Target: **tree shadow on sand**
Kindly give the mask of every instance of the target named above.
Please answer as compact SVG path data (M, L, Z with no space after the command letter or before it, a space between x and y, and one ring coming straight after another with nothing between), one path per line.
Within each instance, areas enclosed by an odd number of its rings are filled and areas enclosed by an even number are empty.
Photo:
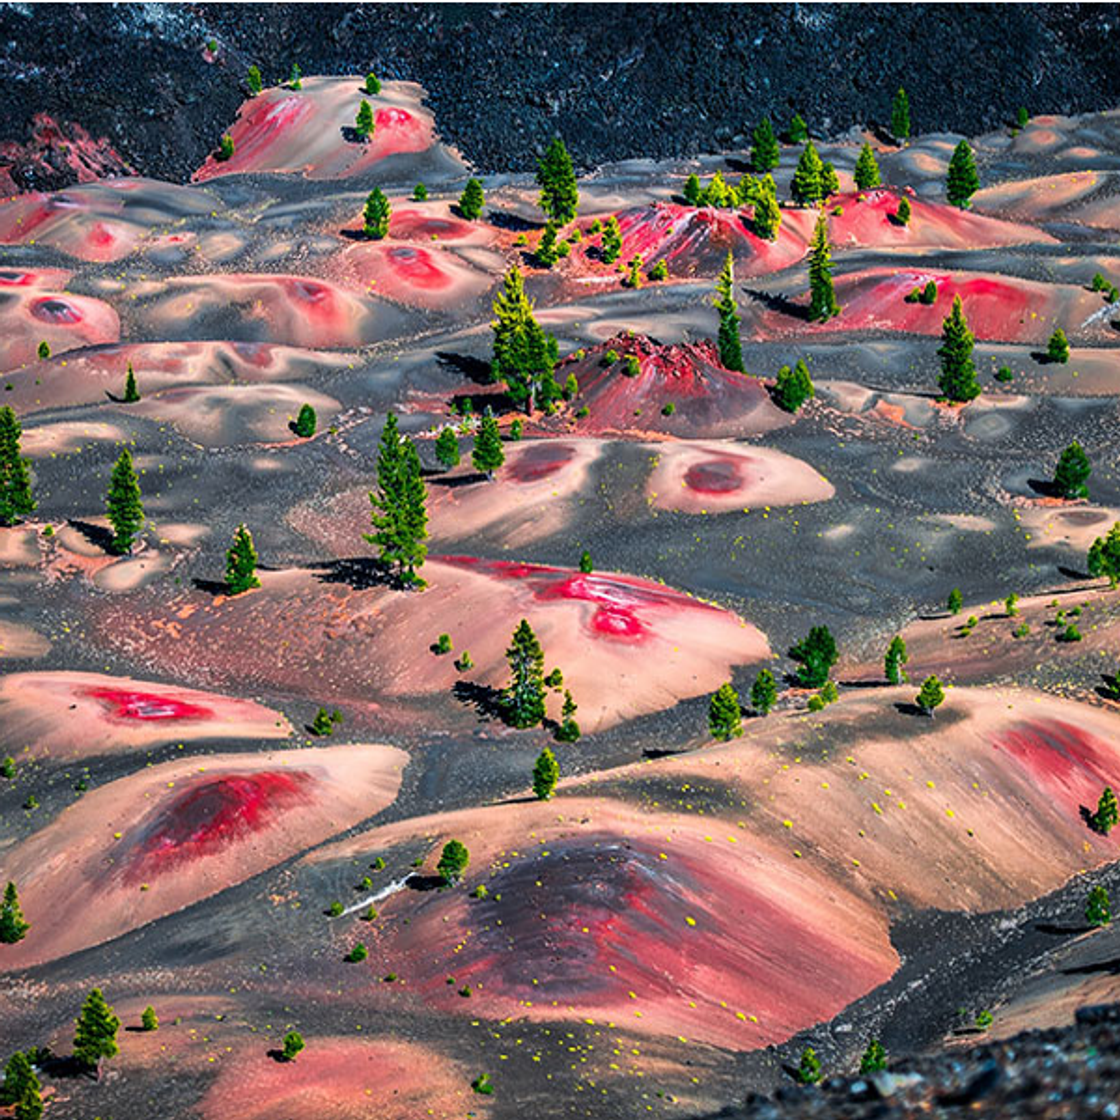
M498 228L515 232L527 232L543 228L544 223L528 220L516 214L491 208L488 215L489 223Z
M797 319L804 322L809 322L809 308L805 305L796 303L787 296L768 293L753 289L744 289L744 294L753 300L760 303L769 310Z
M1063 975L1097 975L1106 974L1115 976L1120 974L1120 957L1078 966L1072 966L1061 970ZM1096 927L1085 926L1079 932L1087 932Z
M448 884L442 876L437 874L418 874L414 873L407 878L405 885L409 890L425 893L446 888Z
M115 535L111 529L81 520L72 518L67 521L68 525L75 529L91 544L108 552L112 553L112 546Z
M493 687L470 681L459 680L452 687L453 696L462 703L475 709L480 718L489 721L502 721L503 711L501 700L501 690Z
M1093 927L1083 922L1078 924L1070 923L1063 924L1051 922L1038 922L1033 925L1033 929L1040 933L1051 936L1066 937L1077 936L1090 931Z
M348 558L325 563L308 565L319 582L330 584L344 584L355 590L365 590L377 587L404 588L402 581L379 560L372 558Z
M192 584L195 589L206 593L216 597L228 595L228 586L224 581L199 578L192 578Z
M447 351L437 351L435 355L437 362L441 368L453 371L481 386L487 386L493 384L493 380L491 376L491 366L489 362L473 356L454 353Z
M915 703L909 702L897 702L893 705L900 714L911 716L919 716L927 719L931 719L928 712Z

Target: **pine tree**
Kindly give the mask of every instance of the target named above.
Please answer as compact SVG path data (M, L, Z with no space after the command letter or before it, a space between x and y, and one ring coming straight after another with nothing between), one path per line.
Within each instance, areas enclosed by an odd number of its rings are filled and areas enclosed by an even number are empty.
M808 140L808 132L806 124L800 114L795 112L791 120L787 133L790 143L795 144L803 143Z
M364 234L369 239L382 239L387 235L391 216L391 208L387 197L379 187L375 187L368 196L364 209Z
M131 362L127 363L126 378L123 397L122 399L124 403L134 403L139 402L141 398L138 389L134 371Z
M1097 885L1090 889L1086 902L1085 913L1086 923L1095 928L1103 928L1111 923L1111 909L1110 900L1107 890L1103 886Z
M1107 837L1111 831L1120 821L1120 807L1115 794L1111 787L1106 786L1101 793L1096 810L1090 817L1090 824L1093 830Z
M229 134L223 134L219 140L216 156L217 160L223 162L227 161L232 158L235 153L235 144L232 138Z
M1048 341L1047 354L1049 361L1059 364L1067 363L1070 356L1070 348L1068 340L1062 328L1057 328L1053 333Z
M838 661L838 651L835 641L827 626L813 626L807 637L790 649L789 656L799 663L798 678L802 688L820 688L827 682L831 668Z
M893 685L899 685L905 682L908 676L902 666L908 662L908 653L905 642L900 635L896 635L890 642L885 657L885 675L889 683Z
M931 675L923 681L919 692L915 699L915 703L924 713L932 718L934 714L934 710L944 702L944 691L940 681L935 675Z
M28 1055L17 1050L6 1063L3 1082L0 1086L0 1105L17 1105L21 1102L39 1100L41 1116L41 1100L39 1096L41 1085Z
M898 225L907 226L911 220L912 210L911 203L907 197L904 196L900 198L897 210L894 218Z
M831 162L823 161L821 169L820 181L821 183L822 197L827 197L835 194L840 191L840 183L838 175L834 167Z
M143 522L143 510L140 487L134 468L131 453L126 446L121 452L113 468L106 502L108 518L115 532L109 550L118 555L125 555L130 552L133 541Z
M641 254L635 254L628 263L628 272L623 284L632 289L640 289L643 284L641 271L643 264L643 259Z
M294 433L302 438L310 438L314 436L317 429L317 417L314 407L305 402L301 407L296 419L292 426Z
M1091 467L1088 458L1079 442L1075 440L1062 452L1056 467L1053 485L1059 496L1066 499L1087 498L1088 494L1086 483L1091 473Z
M375 122L371 106L368 101L362 99L356 116L355 127L355 132L361 141L366 141L374 134Z
M702 205L702 194L701 185L698 177L694 172L688 176L683 189L683 196L688 205L695 207Z
M371 96L377 96L381 91L381 82L373 72L367 73L364 85L364 91Z
M831 254L829 240L827 219L823 213L818 216L810 246L809 278L810 286L809 320L814 321L826 321L840 313L840 307L836 299L832 276Z
M260 94L263 88L261 70L254 64L249 66L247 74L247 85L251 96L254 97Z
M386 419L379 446L377 491L370 493L371 517L375 532L363 536L367 542L379 548L381 562L394 571L402 584L423 588L424 582L415 574L426 558L427 520L426 502L427 492L422 478L419 456L411 440L401 437L396 416L390 412Z
M804 1085L816 1084L822 1080L823 1076L820 1062L812 1048L806 1048L802 1053L796 1075L797 1081Z
M881 182L880 171L873 151L870 144L865 142L856 163L854 171L854 180L858 190L868 190L879 186Z
M435 453L438 461L446 468L451 470L460 464L460 451L457 437L452 427L446 427L440 432L435 445Z
M581 733L579 726L574 717L578 709L570 691L565 689L561 715L561 723L555 734L555 738L562 742L573 743L579 740Z
M538 726L545 716L544 656L540 643L527 620L522 619L514 633L511 644L506 654L511 673L510 683L502 694L502 704L506 721L515 727L523 729Z
M1093 577L1107 576L1111 588L1115 589L1120 579L1120 522L1116 522L1105 536L1096 538L1088 551L1087 564L1089 572Z
M891 113L891 135L898 141L906 140L910 137L911 131L909 105L908 97L904 89L900 87L893 99Z
M942 344L937 352L941 360L940 389L949 402L964 403L972 400L981 393L972 356L974 341L963 312L962 300L958 294L954 299L951 313L943 322Z
M9 406L2 406L0 410L0 525L11 526L22 517L34 511L37 504L32 494L28 461L21 457L21 425L13 409Z
M612 263L617 260L621 252L623 241L620 227L616 216L611 215L604 226L601 238L601 258L604 263Z
M777 239L781 221L781 211L777 201L775 185L771 176L766 174L759 182L754 199L753 227L756 235L766 240L773 241Z
M18 892L14 882L9 881L4 891L3 900L0 904L0 943L7 944L13 944L23 939L31 927L24 919L18 897Z
M782 367L776 378L773 395L776 404L785 411L795 414L805 402L815 396L815 389L804 360L799 359L792 370L789 366Z
M472 464L476 470L486 475L492 481L495 471L501 467L505 460L498 424L492 412L488 408L475 434L472 456Z
M550 800L560 775L560 769L554 753L546 746L537 759L534 767L532 784L534 793L539 800Z
M544 155L538 163L537 182L540 189L539 204L546 215L562 226L574 220L578 213L579 195L577 182L571 159L561 137L554 137Z
M740 333L740 319L734 294L734 265L732 253L729 251L716 285L717 299L713 302L719 314L718 347L722 364L728 369L743 372L743 360Z
M424 183L420 182L414 188L412 198L416 201L425 201L428 197L428 191Z
M494 381L504 381L512 399L530 415L538 404L544 408L561 395L555 381L554 370L558 355L558 347L555 337L544 332L533 316L533 305L525 295L522 274L514 265L505 276L504 283L493 305L496 318L491 324L494 335L493 355L491 368Z
M142 1029L146 1032L150 1032L158 1030L159 1023L157 1015L153 1007L149 1004L142 1013L141 1020Z
M14 1120L41 1120L44 1109L38 1078L32 1073L35 1078L34 1083L27 1086L21 1098L16 1102L13 1114Z
M963 605L963 598L959 588L953 588L949 594L947 602L947 609L951 615L959 613Z
M118 1053L117 1035L121 1020L113 1014L113 1010L105 1000L100 988L93 988L87 997L77 1021L73 1047L75 1059L84 1065L96 1068L98 1081L100 1078L102 1062Z
M750 155L751 164L754 171L761 174L771 171L779 165L780 159L779 145L769 118L765 116L755 128L752 134L752 145Z
M979 179L973 152L966 140L962 139L956 147L949 163L947 175L947 198L950 203L961 208L967 207L973 194L979 189Z
M764 668L759 671L752 686L750 696L752 708L763 716L768 715L777 699L777 688L775 679L771 670Z
M293 62L290 73L289 84L291 90L302 90L301 69L298 63Z
M815 203L821 198L823 189L821 180L823 165L814 145L810 139L806 144L799 159L791 184L791 195L794 201L801 205Z
M456 839L452 839L446 843L441 853L437 866L437 872L444 880L447 885L452 885L459 881L469 864L469 852L465 845Z
M717 740L728 741L742 734L741 707L739 695L731 682L725 682L710 698L708 718L710 735Z
M471 177L468 181L458 201L458 208L460 213L466 220L475 221L480 217L485 201L484 191L481 182L476 178Z
M887 1066L887 1057L885 1049L878 1040L872 1039L869 1043L861 1058L859 1073L863 1076L886 1070Z
M297 1055L305 1048L305 1043L301 1034L296 1031L290 1031L284 1036L283 1040L281 1056L283 1061L290 1062L295 1060Z
M44 361L51 357L51 349L49 344L45 339L38 344L37 353L39 360Z
M233 543L226 553L226 586L230 595L237 595L261 585L256 573L258 557L251 534L245 525L241 523L235 531Z
M537 264L544 268L551 268L558 258L557 245L557 228L554 222L548 221L538 243L534 256Z

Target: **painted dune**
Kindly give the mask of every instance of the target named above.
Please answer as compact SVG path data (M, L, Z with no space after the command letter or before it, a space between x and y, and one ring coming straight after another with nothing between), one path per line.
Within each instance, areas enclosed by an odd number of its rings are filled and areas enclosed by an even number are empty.
M88 757L107 752L139 750L165 742L207 739L283 739L292 731L284 715L254 702L177 686L90 673L54 671L11 674L0 678L0 735L8 748L30 746L34 754L59 760Z
M310 348L353 348L392 334L402 323L399 315L368 297L361 297L327 281L296 275L270 274L227 274L211 276L174 276L144 304L142 312L150 328L171 340L210 336L246 342L277 343Z
M142 396L183 385L221 384L225 381L259 383L299 380L346 366L347 358L335 352L247 342L240 343L183 341L163 343L128 343L72 351L12 372L8 378L14 389L4 397L21 415L40 410L101 403L122 396L128 364L132 364Z
M609 445L600 440L558 438L516 442L505 445L506 460L491 482L472 470L469 461L469 435L459 439L465 462L453 472L428 479L429 528L433 541L460 541L481 534L494 534L511 548L560 532L570 521L579 497L587 492L591 470ZM369 486L349 489L324 501L318 500L295 507L287 516L288 524L339 558L351 555L356 536L369 523Z
M213 599L198 592L165 604L148 597L121 597L98 610L94 627L99 639L120 651L171 667L184 679L207 685L273 688L313 694L318 702L348 702L366 710L409 697L444 696L450 701L460 680L489 690L505 686L508 674L505 652L519 619L527 617L543 644L549 667L559 666L580 707L580 725L589 731L671 706L681 699L709 692L727 678L731 665L763 661L770 653L764 634L735 614L639 577L606 573L585 574L559 568L462 557L430 558L423 571L429 588L421 593L398 592L378 585L377 570L367 562L348 560L319 569L261 573L263 589L232 599ZM461 677L450 656L438 657L427 648L442 631L450 633L457 651L469 650L476 668Z
M36 360L39 343L46 341L53 351L63 351L85 346L116 342L120 335L120 323L116 311L107 303L91 297L49 292L31 287L0 289L0 370L9 370Z
M379 852L408 837L429 836L435 849L450 835L462 840L473 854L464 889L446 893L401 891L383 906L375 969L392 967L435 1013L601 1021L642 1034L676 1036L741 1051L776 1043L835 1012L891 975L898 962L884 922L867 902L789 859L769 843L719 821L705 825L688 816L649 811L609 798L563 797L551 806L508 804L390 825L310 855L315 863ZM475 884L485 884L489 895L480 901L467 896ZM463 984L472 988L469 1003L457 993Z
M766 312L761 331L766 337L796 332L828 333L877 330L939 335L954 298L960 295L970 329L978 339L1043 345L1056 327L1062 327L1071 338L1084 332L1084 323L1101 308L1100 295L1070 284L1047 284L1010 277L919 268L897 269L879 268L836 276L834 285L842 313L825 323L807 324L780 312ZM908 293L932 280L938 285L938 299L933 305L904 301ZM1090 329L1103 334L1106 323Z
M277 1120L288 1116L314 1117L318 1120L358 1120L375 1114L379 1120L413 1120L417 1117L431 1117L435 1120L456 1120L465 1115L486 1115L470 1087L471 1073L452 1064L434 1050L416 1043L389 1038L309 1037L307 1057L294 1063L278 1063L259 1047L241 1044L232 1062L225 1064L201 1103L201 1113L209 1120L223 1120L233 1112L242 1120Z
M218 176L253 173L300 173L311 179L335 179L366 175L387 157L425 155L432 168L454 174L462 165L447 149L437 148L433 118L421 105L421 88L409 82L385 82L379 95L364 94L362 77L304 77L301 90L270 88L243 104L235 123L228 129L235 148L232 158L222 162L210 156L194 175L195 181L204 181ZM371 104L375 125L372 137L364 144L353 135L356 115L363 99Z
M794 457L772 449L728 441L720 442L710 441L648 445L656 458L656 465L647 483L646 491L650 502L658 508L690 513L716 513L762 507L801 504L826 500L834 494L834 487L808 464Z
M407 756L396 748L364 744L312 750L183 758L142 771L89 792L46 827L7 854L6 872L19 880L24 911L36 934L4 952L5 969L23 968L100 944L233 886L380 811L394 800Z
M140 178L120 178L85 184L53 193L33 192L0 202L0 244L45 245L83 261L95 263L116 262L134 253L154 227L190 217L197 218L211 214L217 199L203 191Z

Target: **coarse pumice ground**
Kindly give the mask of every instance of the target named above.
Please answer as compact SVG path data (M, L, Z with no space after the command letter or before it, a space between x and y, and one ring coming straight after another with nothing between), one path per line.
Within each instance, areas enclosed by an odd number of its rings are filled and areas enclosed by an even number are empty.
M1120 888L1116 841L1090 825L1103 786L1120 786L1120 599L1086 554L1119 518L1115 178L1120 169L1120 116L1045 117L973 138L983 187L966 210L947 205L943 174L959 136L934 132L900 147L863 128L820 141L842 187L826 204L840 314L822 325L806 321L809 244L819 211L785 204L776 240L758 238L751 211L685 205L687 175L739 181L747 152L604 165L581 179L581 213L551 269L537 255L544 225L531 175L483 175L486 207L469 221L457 204L470 171L415 84L392 81L366 96L359 76L310 75L228 109L233 158L197 160L191 184L125 177L0 200L0 402L17 412L39 508L0 534L0 872L18 885L29 936L0 950L0 1054L42 1043L66 1055L78 1004L99 985L128 1026L100 1084L47 1063L48 1115L446 1118L697 1117L786 1085L805 1045L819 1049L829 1074L853 1071L870 1037L928 1059L963 1040L957 1009L994 1012L993 1037L1065 1024L1084 1003L1115 998L1113 933L1085 927L1088 887ZM379 442L389 410L419 449L430 529L422 592L393 586L368 541ZM490 375L492 304L504 273L516 263L541 324L556 336L562 402L525 416ZM545 673L560 669L542 727L517 731L501 719L511 634L523 618L542 641ZM956 294L972 327L981 395L960 408L940 400L938 336ZM133 451L147 520L130 555L113 555L104 495L121 447ZM800 686L789 648L821 624L837 638L836 700ZM732 253L744 369L727 369L717 343L714 279ZM230 596L224 554L239 524L253 532L261 587ZM1051 483L1060 452L1076 438L1092 462L1087 499L1061 499ZM707 726L709 696L730 680L743 700L743 734L718 744ZM497 413L505 462L487 474L472 464L473 440L487 406ZM779 407L778 372L803 358L816 391L795 414ZM365 238L361 210L376 185L394 210L385 239ZM471 851L462 882L448 887L435 872L442 845L454 838ZM562 776L551 801L532 796L533 764L548 745ZM856 192L852 170L865 141L875 148L885 186ZM593 221L615 215L623 235L620 262L606 264ZM882 658L894 634L907 641L906 684L888 685ZM764 719L747 699L762 668L776 676L777 704ZM915 705L919 685L936 673L947 692L932 718ZM784 143L774 178L784 203L801 149ZM565 689L577 706L578 742L557 741ZM363 97L376 119L368 144L351 132ZM276 1060L288 1030L308 1043L294 1063ZM1045 353L1056 326L1070 338L1068 362ZM435 451L449 430L461 457L449 470ZM156 1035L134 1028L148 1003L162 1020ZM83 139L73 158L117 166ZM316 412L313 434L294 430L303 404ZM621 282L637 254L642 286ZM130 365L141 400L123 400Z

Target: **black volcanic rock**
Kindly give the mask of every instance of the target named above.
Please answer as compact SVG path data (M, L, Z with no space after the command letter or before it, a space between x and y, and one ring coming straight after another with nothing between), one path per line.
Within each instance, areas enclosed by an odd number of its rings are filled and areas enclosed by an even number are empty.
M182 181L198 166L237 112L246 68L256 61L269 83L285 79L294 60L306 74L374 71L384 78L416 80L427 88L443 134L483 171L528 170L551 135L560 131L581 166L637 156L664 157L718 150L743 137L765 112L783 126L795 109L821 134L888 120L891 94L902 83L910 94L914 129L976 133L1009 121L1021 104L1034 113L1099 109L1120 100L1119 15L1113 5L532 5L312 4L46 5L11 4L0 7L1 141L26 143L35 113L82 126L144 174ZM204 51L210 38L220 45L214 61Z

